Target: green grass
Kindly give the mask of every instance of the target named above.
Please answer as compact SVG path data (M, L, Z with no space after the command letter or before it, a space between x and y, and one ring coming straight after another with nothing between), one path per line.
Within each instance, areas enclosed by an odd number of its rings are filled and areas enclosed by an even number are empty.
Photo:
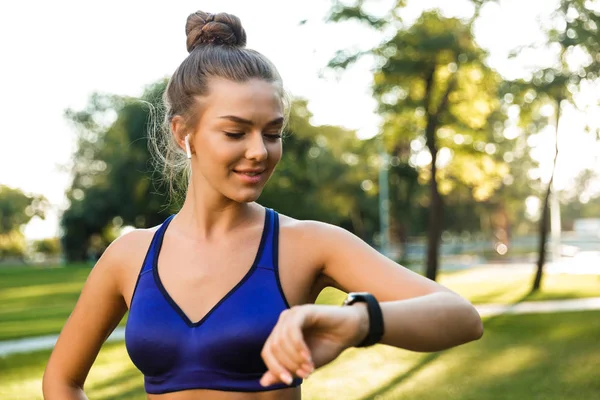
M555 300L594 297L600 297L600 275L585 275L545 274L542 285L542 290L530 295L530 291L533 278L533 271L516 269L509 267L482 267L440 274L438 282L468 299L474 304L496 303L501 304L511 304L521 301L532 301ZM328 304L341 304L345 296L344 292L331 288L326 288L320 295L317 301Z
M83 285L90 271L90 265L62 267L0 267L0 340L13 339L47 334L58 333L73 309ZM592 275L555 275L547 274L543 283L543 290L535 295L528 295L533 272L518 270L509 267L477 268L441 274L439 282L456 291L476 304L489 303L512 303L523 300L533 301L576 298L600 296L600 276ZM326 289L320 296L319 301L331 304L341 304L345 295L334 289ZM125 324L125 317L120 326Z
M303 385L303 400L339 399L358 400L376 399L463 400L505 400L509 399L584 400L597 398L600 388L596 370L600 362L600 352L596 351L600 326L600 311L530 315L508 315L489 318L485 320L485 335L481 340L443 352L423 354L410 352L380 345L367 349L349 349L332 363L316 371ZM108 400L145 400L142 375L131 365L123 343L111 343L104 346L90 373L86 386L86 392L91 399ZM49 351L0 358L0 398L13 400L26 399L41 399L41 378Z
M72 311L87 277L92 269L89 265L73 265L68 267L33 267L29 266L7 267L0 267L0 333L0 340L4 340L58 333Z
M439 282L443 285L455 291L469 300L474 304L497 303L502 304L510 304L525 300L532 301L554 300L593 297L600 297L600 275L545 274L542 283L542 290L530 295L531 286L534 276L534 268L522 270L507 266L505 267L483 267L441 274Z
M101 400L142 400L146 398L143 386L143 378L140 372L134 367L129 358L123 343L107 343L103 347L91 370L85 385L85 391L89 398ZM17 400L42 399L42 378L44 369L51 351L42 351L21 355L13 355L0 359L0 399L6 399Z
M443 352L426 354L418 354L383 346L370 349L350 349L331 364L321 369L307 381L306 390L309 399L328 399L338 398L362 400L372 399L467 400L541 399L548 400L579 399L583 400L597 398L600 388L595 370L600 360L600 353L594 350L597 346L597 332L600 327L600 312L596 311L570 313L529 315L508 315L491 318L485 321L485 335L481 340Z

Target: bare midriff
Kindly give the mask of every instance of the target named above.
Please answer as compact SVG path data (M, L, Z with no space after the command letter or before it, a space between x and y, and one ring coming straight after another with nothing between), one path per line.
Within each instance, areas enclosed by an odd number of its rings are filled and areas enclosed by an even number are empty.
M160 394L148 394L148 400L206 400L293 400L301 400L301 391L300 387L284 389L260 392L231 392L201 389L195 390L189 390Z

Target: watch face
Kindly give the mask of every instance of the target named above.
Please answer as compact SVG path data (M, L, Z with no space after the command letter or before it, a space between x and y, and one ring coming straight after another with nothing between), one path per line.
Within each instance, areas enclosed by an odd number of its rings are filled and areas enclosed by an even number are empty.
M351 305L357 301L361 301L366 302L366 297L370 295L369 294L365 292L352 292L347 295L346 301L345 299L344 304L347 305Z
M344 301L344 305L350 305L354 300L354 296L351 292L350 295L349 293Z
M349 293L346 298L345 303L346 305L350 305L354 303L357 299L357 293Z

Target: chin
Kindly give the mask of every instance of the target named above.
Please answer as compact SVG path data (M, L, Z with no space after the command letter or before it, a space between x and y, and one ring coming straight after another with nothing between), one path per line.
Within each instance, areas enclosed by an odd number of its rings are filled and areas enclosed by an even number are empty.
M228 197L233 200L240 203L250 203L255 201L259 198L262 193L262 187L258 190L250 190L246 189L237 192Z

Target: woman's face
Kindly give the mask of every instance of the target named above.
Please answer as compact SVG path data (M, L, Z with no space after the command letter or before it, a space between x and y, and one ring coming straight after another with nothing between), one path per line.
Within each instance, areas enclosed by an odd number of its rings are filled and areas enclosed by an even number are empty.
M263 80L255 79L242 83L238 83L222 79L212 79L209 83L209 95L198 100L201 113L190 141L193 150L192 165L192 178L199 173L209 186L229 199L239 202L254 202L260 195L264 186L272 174L282 155L281 133L284 120L282 99L275 85Z

